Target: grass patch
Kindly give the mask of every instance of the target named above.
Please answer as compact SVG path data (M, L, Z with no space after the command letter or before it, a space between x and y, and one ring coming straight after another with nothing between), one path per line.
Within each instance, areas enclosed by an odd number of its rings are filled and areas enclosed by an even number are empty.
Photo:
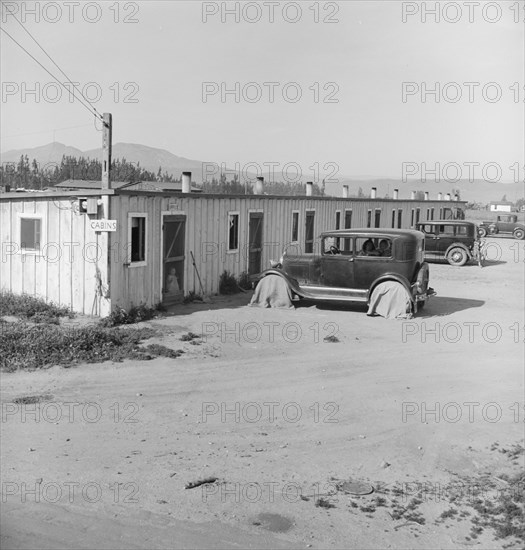
M107 328L97 325L81 328L69 328L53 325L29 325L23 322L5 324L1 325L0 353L2 370L8 372L19 370L32 370L55 365L69 366L80 362L97 363L110 360L119 362L125 359L148 360L160 356L177 357L182 353L159 345L151 345L144 348L140 346L140 342L157 335L156 331L146 328L136 330L112 328Z
M74 318L74 314L69 308L57 305L52 302L49 303L42 299L26 294L17 295L10 292L0 292L0 316L10 315L24 318L35 323L45 323L58 324L60 317Z

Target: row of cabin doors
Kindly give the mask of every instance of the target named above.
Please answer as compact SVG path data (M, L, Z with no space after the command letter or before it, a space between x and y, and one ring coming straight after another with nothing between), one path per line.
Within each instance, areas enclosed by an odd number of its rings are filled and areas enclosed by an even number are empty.
M169 215L164 217L162 230L163 234L163 255L162 274L163 278L162 295L162 302L166 304L181 302L184 294L184 283L185 263L187 259L193 263L191 256L187 257L185 249L185 229L186 217L181 215ZM261 266L263 242L263 213L249 213L249 231L248 240L249 244L248 255L248 275L255 275L261 272ZM200 293L200 285L195 290ZM203 273L199 273L202 281Z

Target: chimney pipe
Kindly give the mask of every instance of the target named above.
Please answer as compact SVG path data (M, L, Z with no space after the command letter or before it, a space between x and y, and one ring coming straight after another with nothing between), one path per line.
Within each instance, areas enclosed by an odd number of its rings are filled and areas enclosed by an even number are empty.
M371 189L371 193L370 198L372 199L376 199L377 189L376 187L372 187Z
M182 173L182 192L185 193L190 193L191 191L191 172L186 171Z
M449 193L447 193L445 197L445 200L450 201L451 199L451 194Z
M343 189L342 194L343 198L348 198L349 196L349 186L347 185L343 185Z
M416 191L412 191L411 194L411 200L415 200L416 196Z
M394 200L398 200L399 189L398 191L398 189L394 189L393 192L393 198Z
M424 200L427 201L429 200L429 192L426 191L424 194Z
M260 176L258 176L254 187L254 194L257 195L262 195L264 192L264 177Z
M455 194L454 196L454 200L457 201L459 201L459 194Z
M439 192L437 198L437 200L441 201L442 199L442 192Z
M313 182L307 182L306 185L306 196L312 196L313 190Z

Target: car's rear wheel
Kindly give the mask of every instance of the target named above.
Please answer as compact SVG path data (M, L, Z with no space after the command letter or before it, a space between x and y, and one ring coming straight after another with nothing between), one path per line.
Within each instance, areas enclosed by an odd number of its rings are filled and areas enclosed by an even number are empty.
M486 228L482 227L481 226L478 230L478 235L483 238L487 236L487 232Z
M447 255L447 260L450 265L461 266L465 265L468 259L468 256L465 250L459 247L455 247L451 249Z
M514 230L513 235L515 239L522 240L525 238L525 232L523 229L519 228L518 228Z

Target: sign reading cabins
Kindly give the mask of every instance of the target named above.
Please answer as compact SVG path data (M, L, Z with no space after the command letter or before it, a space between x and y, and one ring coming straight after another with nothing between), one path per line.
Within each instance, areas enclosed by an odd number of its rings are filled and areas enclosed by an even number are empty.
M101 219L99 220L90 220L90 226L94 231L105 232L115 232L117 229L117 220L108 220Z

